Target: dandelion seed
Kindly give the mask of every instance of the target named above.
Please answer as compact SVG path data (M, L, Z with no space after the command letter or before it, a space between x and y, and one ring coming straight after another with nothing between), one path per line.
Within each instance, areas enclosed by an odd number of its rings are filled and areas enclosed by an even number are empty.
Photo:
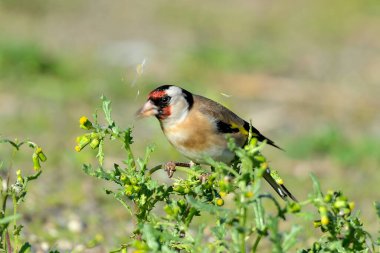
M133 88L137 82L138 78L142 75L144 71L144 67L146 63L146 59L144 58L142 62L143 63L141 63L136 66L136 73L133 81L131 85Z
M232 96L225 93L219 93L223 96L229 98Z
M146 61L145 57L140 65L139 63L136 67L136 72L138 76L141 76L143 74L144 70L144 66L146 62Z

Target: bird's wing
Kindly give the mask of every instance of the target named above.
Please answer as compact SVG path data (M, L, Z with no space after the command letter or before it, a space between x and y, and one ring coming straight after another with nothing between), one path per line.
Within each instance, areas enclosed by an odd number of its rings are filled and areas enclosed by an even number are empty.
M202 113L213 119L219 132L224 134L227 133L232 134L240 139L241 138L247 138L251 126L251 130L254 137L258 139L258 141L267 141L267 143L277 148L282 149L273 142L273 141L263 135L254 127L227 108L220 104L214 101L199 95L194 95L195 104Z

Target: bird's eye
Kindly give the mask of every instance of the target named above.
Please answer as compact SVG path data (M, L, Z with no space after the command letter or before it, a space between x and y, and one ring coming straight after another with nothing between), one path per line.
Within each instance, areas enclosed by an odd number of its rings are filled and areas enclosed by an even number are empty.
M161 98L161 103L166 104L170 101L170 97L169 96L165 96Z

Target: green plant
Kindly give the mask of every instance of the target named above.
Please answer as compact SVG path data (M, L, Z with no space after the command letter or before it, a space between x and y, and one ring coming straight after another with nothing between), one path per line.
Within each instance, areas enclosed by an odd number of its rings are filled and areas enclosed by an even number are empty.
M19 213L18 209L20 205L25 199L28 189L27 189L29 182L38 179L42 172L40 162L45 162L47 158L41 148L36 143L29 141L24 141L20 142L16 140L12 141L8 139L0 139L0 144L7 143L13 147L13 156L24 146L28 146L33 149L32 159L34 172L27 176L23 176L30 173L20 171L20 169L14 171L12 164L12 158L9 165L5 167L3 159L0 162L0 166L1 172L0 179L2 187L0 191L1 197L0 208L0 252L26 252L30 250L31 246L28 242L21 243L19 238L23 227L23 225L17 223L17 220L22 216ZM10 198L12 201L12 205L10 208L8 201Z
M116 183L117 188L113 190L106 189L106 193L111 195L125 207L134 218L135 228L131 237L114 252L125 252L132 248L140 252L258 252L263 238L269 240L273 252L288 252L297 242L297 236L302 228L294 224L287 233L280 230L280 222L284 221L286 216L296 214L307 214L301 209L307 205L314 205L319 213L313 225L322 229L323 236L309 248L298 252L353 252L375 250L375 243L364 229L357 215L352 213L354 206L341 192L329 192L324 196L316 179L313 175L314 193L304 202L278 201L273 195L261 193L262 174L268 167L267 159L259 152L264 144L257 145L257 140L250 137L247 145L242 148L235 145L233 141L229 140L229 148L234 151L238 159L232 166L209 159L208 163L213 167L210 171L198 165L189 168L181 163L168 163L150 168L148 164L150 156L154 149L153 145L147 148L144 158L136 158L132 151L132 128L120 129L112 119L111 114L110 101L102 97L106 126L99 125L97 114L94 114L94 123L86 117L80 117L80 127L89 132L77 138L76 152L88 146L97 151L98 166L95 168L89 164L83 164L85 174ZM104 144L107 139L121 142L127 155L121 164L115 163L111 169L104 168ZM169 186L152 178L152 174L162 169L166 169L171 179L175 169L183 172L188 176L175 178ZM207 216L210 221L195 228L193 224L198 222L196 216ZM282 180L277 174L276 179L281 184Z

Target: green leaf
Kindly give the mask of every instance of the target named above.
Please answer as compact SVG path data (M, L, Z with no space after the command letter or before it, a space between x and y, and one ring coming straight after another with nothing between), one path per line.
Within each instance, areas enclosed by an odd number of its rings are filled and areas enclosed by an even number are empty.
M102 138L99 143L98 150L98 152L96 156L98 159L100 165L102 166L104 161L104 153L103 148L104 150L104 141Z
M316 177L312 172L310 175L310 176L312 180L313 184L314 194L315 198L321 198L323 197L321 189L320 184Z
M291 230L289 233L285 234L283 244L282 242L282 247L285 252L289 251L291 247L292 247L296 244L297 240L297 237L300 232L301 232L302 228L303 227L299 226L295 225L296 226L292 226Z
M264 217L265 219L265 211L262 205L261 199L259 198L253 202L253 209L255 218L255 222L256 228L260 231L264 231L266 227Z
M19 253L25 253L30 252L31 248L31 244L29 242L25 242L21 247Z
M217 214L221 215L222 214L227 215L231 213L231 211L227 209L220 207L216 206L212 204L202 202L190 196L186 196L187 201L194 207L199 210L202 211L204 211L213 214Z
M111 101L107 99L104 95L101 96L102 104L102 108L104 112L107 123L108 121L109 126L113 126L114 124L114 122L111 117L111 110L112 112L110 105L111 105Z
M20 146L24 143L18 144L8 139L0 139L0 143L8 143L12 145L16 150L19 150Z
M157 241L159 235L157 235L157 231L149 224L144 224L143 229L143 234L150 249L150 250L154 251L158 251L159 249L159 244Z
M376 201L375 203L374 201L374 205L376 209L376 212L379 219L380 217L380 202Z
M131 207L130 207L125 203L127 202L123 199L124 193L123 189L122 191L121 189L120 191L116 193L112 192L113 195L115 199L119 201L122 205L122 206L126 208L131 215L133 215L133 213Z
M279 221L278 217L269 217L268 222L268 226L270 233L270 239L273 244L272 252L275 253L280 253L284 252L281 242L282 241L282 237L279 231L278 223Z
M88 175L101 179L108 180L108 181L114 179L113 173L112 173L105 171L102 167L96 168L98 169L93 169L93 167L89 164L83 164L82 168L84 172Z
M15 214L17 215L12 215L4 217L5 218L0 219L0 224L6 224L18 219L22 217L21 216L20 214Z

